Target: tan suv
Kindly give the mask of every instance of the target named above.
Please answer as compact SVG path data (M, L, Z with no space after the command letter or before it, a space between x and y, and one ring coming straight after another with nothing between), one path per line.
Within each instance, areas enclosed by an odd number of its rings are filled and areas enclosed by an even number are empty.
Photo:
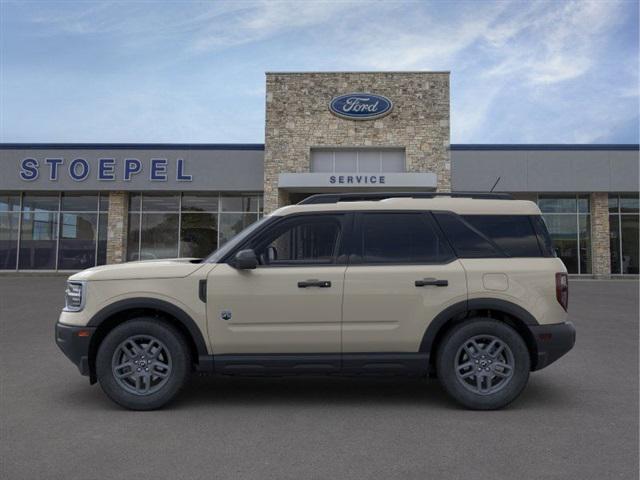
M91 268L69 277L66 293L66 305L56 325L56 342L92 384L98 381L106 394L117 403L130 409L145 410L159 408L175 397L193 371L230 375L269 375L312 374L437 376L448 393L461 404L473 409L495 409L507 405L523 391L531 371L546 367L573 347L576 329L567 321L568 281L565 267L557 257L537 205L498 194L375 194L314 195L297 205L284 207L255 223L205 259L173 259L136 262Z

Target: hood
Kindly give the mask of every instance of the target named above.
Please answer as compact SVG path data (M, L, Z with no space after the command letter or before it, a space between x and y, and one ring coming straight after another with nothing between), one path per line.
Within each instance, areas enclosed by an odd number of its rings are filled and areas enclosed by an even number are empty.
M69 277L69 280L96 281L97 280L128 280L162 278L179 278L186 277L202 267L203 263L195 263L200 259L192 258L177 258L173 259L169 259L138 261L94 267L79 272Z

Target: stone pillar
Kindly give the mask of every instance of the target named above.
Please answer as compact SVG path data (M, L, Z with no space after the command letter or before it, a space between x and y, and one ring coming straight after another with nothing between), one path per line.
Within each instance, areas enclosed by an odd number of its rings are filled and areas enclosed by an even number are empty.
M107 244L107 264L121 263L126 261L126 252L128 221L128 208L129 196L127 192L118 191L109 193Z
M610 232L608 202L608 193L597 192L590 195L591 213L591 241L592 271L595 277L606 277L611 274L610 257Z

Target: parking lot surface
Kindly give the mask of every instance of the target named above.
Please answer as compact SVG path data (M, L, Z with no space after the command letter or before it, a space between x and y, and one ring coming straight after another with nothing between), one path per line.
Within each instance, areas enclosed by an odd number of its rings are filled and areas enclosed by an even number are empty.
M524 394L506 410L490 412L465 411L448 399L435 380L408 379L278 378L273 379L196 377L170 407L156 412L130 412L117 407L106 398L98 385L90 386L54 344L53 326L62 304L64 277L0 277L0 417L1 478L6 479L241 479L419 479L638 479L638 283L634 281L572 281L569 313L578 330L575 350L546 369L532 374Z

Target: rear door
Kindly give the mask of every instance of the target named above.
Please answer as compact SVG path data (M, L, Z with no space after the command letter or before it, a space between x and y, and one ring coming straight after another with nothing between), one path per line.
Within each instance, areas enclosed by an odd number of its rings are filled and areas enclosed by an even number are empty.
M467 292L465 271L429 213L421 212L363 212L356 215L353 250L345 277L342 334L342 352L350 353L418 352L423 335L432 319L445 308L455 303L466 300Z

